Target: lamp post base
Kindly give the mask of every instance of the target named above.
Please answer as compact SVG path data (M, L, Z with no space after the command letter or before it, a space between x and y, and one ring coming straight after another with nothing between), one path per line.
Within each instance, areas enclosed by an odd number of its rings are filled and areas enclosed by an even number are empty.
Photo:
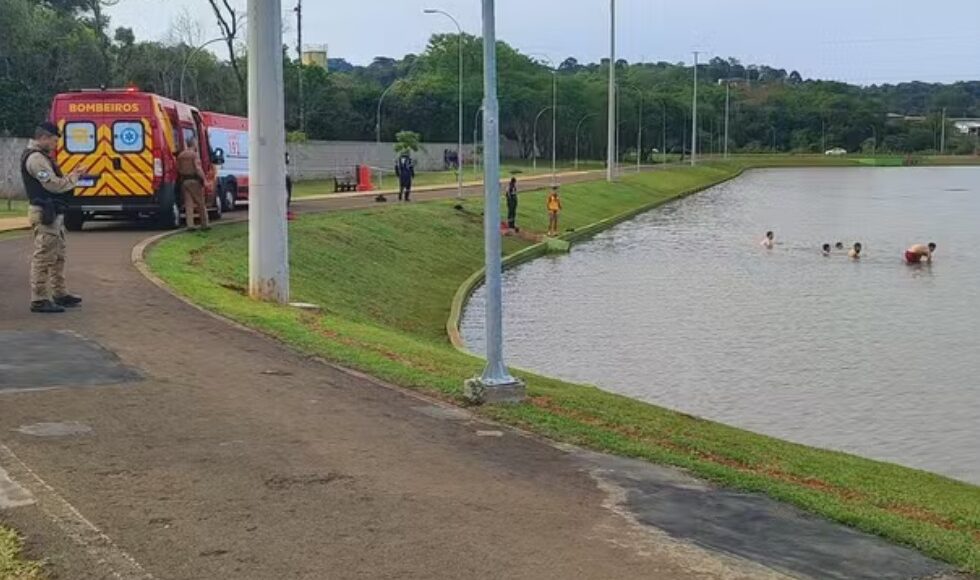
M481 378L473 378L464 382L464 397L470 404L479 405L488 404L492 405L507 404L520 404L526 399L526 386L524 382L515 378L514 382L502 384L488 384Z

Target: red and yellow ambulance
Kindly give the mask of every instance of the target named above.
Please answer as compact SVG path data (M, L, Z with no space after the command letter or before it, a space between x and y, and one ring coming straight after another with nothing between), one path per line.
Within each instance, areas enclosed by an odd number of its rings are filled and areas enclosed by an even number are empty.
M221 154L211 148L201 112L189 105L131 88L119 90L86 90L56 95L49 119L61 129L62 137L57 152L58 163L65 173L81 166L85 173L68 202L65 220L67 229L80 230L86 221L98 219L129 219L152 217L163 228L179 228L183 204L179 189L175 157L190 139L196 139L205 173L210 176L205 185L206 202L215 219L221 217L222 207L215 194L215 166L222 164Z

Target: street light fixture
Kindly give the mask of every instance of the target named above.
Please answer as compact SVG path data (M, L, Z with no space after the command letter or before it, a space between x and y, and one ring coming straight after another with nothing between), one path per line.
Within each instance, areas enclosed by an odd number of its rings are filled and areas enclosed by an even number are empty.
M184 81L186 70L191 58L208 46L215 43L226 41L225 37L221 36L210 40L196 47L186 55L182 65L179 81L179 90L181 103L186 101L184 86Z
M643 115L644 96L641 90L637 87L629 87L636 92L639 97L638 119L637 136L637 173L639 173L641 169L642 147L642 137Z
M537 142L536 138L537 134L537 123L542 114L554 108L549 106L539 111L534 120L533 127L532 150L532 173L536 174L537 170Z
M607 181L612 182L615 177L616 153L615 149L617 129L616 124L616 60L615 56L616 40L616 21L615 0L610 0L610 47L608 93L607 151Z
M729 157L729 130L730 108L730 89L732 83L737 83L744 82L744 79L732 77L734 78L718 79L719 84L725 83L726 87L725 111L724 124L724 141L723 154L726 161Z
M575 169L578 170L579 168L579 132L582 125L586 120L592 117L596 116L597 113L590 113L581 118L576 127L575 132Z
M698 72L698 63L699 51L694 51L694 72L692 108L691 150L690 163L693 168L696 164L698 141L697 110L697 94Z
M474 180L477 176L479 156L478 154L479 136L479 128L478 121L480 116L484 110L482 104L477 110L474 116L473 154L472 157L473 162Z
M463 145L463 117L464 113L463 106L463 31L458 21L452 15L445 11L437 9L423 9L424 14L439 14L447 17L454 23L458 31L458 146L457 155L458 159L457 168L457 197L462 197L463 179L462 167Z

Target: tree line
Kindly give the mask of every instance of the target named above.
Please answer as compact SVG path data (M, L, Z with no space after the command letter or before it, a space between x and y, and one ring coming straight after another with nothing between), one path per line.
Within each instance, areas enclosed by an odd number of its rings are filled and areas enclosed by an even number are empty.
M211 110L243 115L247 111L245 84L246 59L240 15L225 0L209 0L220 25L207 33L185 16L177 19L165 41L137 40L130 28L112 28L104 12L107 0L0 0L0 133L25 136L46 112L54 93L77 88L135 86ZM698 67L698 149L706 153L723 151L726 90L730 91L728 147L733 152L819 152L836 146L853 151L901 153L938 151L943 118L980 117L980 81L946 84L917 82L864 86L805 78L798 72L715 57ZM391 139L401 130L417 131L425 141L455 142L457 135L457 52L462 45L464 61L464 134L470 143L480 126L479 110L482 99L482 40L476 36L433 35L424 52L396 58L379 57L366 66L355 66L341 59L330 59L328 70L300 64L292 51L283 49L287 128L296 139L353 140ZM523 53L503 42L498 45L501 132L520 144L524 156L531 155L535 141L534 119L551 103L552 81L558 85L557 143L551 144L551 113L539 117L536 140L539 154L549 156L553 146L561 158L572 158L577 147L582 158L602 158L605 151L608 61L583 64L571 57L559 63ZM693 67L678 63L656 62L633 63L616 61L619 84L619 153L635 159L638 128L642 126L644 159L657 150L681 153L690 149ZM960 135L946 125L946 151L953 153L973 153L977 138ZM305 124L300 128L299 75L303 75ZM199 49L209 39L217 52Z

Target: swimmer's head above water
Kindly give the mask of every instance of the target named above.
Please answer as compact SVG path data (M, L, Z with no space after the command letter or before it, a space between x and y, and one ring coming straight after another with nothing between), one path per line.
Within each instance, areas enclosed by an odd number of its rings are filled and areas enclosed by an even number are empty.
M838 241L835 245L836 249L841 250L845 249L844 248L844 246L843 242Z
M831 252L831 246L828 242L822 245L822 250L824 254L830 254Z

